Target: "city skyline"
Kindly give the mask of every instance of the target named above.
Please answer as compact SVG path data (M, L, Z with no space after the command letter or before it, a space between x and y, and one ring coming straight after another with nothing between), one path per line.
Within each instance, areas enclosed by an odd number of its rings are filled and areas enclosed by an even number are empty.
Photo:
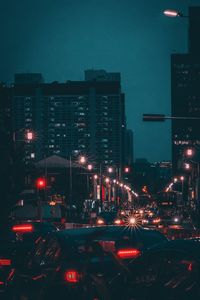
M104 69L109 72L121 72L122 90L125 94L127 125L134 133L134 148L135 158L145 157L150 161L167 160L171 159L171 139L169 122L157 123L142 123L142 113L159 113L170 114L170 54L175 53L185 53L187 49L187 20L169 19L162 15L162 11L166 8L180 9L186 16L188 12L188 7L198 5L200 1L185 1L184 5L181 1L152 1L148 4L145 0L139 2L126 0L117 2L112 0L93 1L89 0L83 1L59 1L55 3L51 0L39 2L30 0L17 3L10 1L1 4L1 19L3 23L1 30L1 44L2 42L0 80L9 83L14 82L14 73L32 72L42 73L47 82L57 81L62 82L69 80L83 80L85 69Z

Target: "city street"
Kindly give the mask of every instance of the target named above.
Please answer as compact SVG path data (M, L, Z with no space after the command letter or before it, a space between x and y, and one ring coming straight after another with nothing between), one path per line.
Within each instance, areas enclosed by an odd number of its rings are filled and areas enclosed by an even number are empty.
M118 0L7 0L0 3L1 66L0 71L0 282L0 300L200 300L200 43L200 0L158 0L154 1Z

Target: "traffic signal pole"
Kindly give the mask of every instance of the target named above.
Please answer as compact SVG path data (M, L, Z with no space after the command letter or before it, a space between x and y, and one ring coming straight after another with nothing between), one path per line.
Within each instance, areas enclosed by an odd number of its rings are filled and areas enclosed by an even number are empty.
M37 189L37 204L38 216L38 220L41 221L42 221L42 206L41 199L39 191L39 189Z
M37 204L38 214L38 218L41 222L42 220L42 201L40 191L42 191L42 189L45 193L46 186L46 182L45 178L39 178L36 180L36 184L37 198Z

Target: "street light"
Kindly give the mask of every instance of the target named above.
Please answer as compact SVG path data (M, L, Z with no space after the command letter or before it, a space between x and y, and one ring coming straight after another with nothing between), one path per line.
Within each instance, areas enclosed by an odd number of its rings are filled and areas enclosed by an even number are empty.
M176 10L172 9L167 9L163 11L163 14L168 17L173 17L171 18L177 17L188 18L188 16L184 15L180 12Z
M86 158L85 156L80 156L79 161L80 164L86 164L87 159Z
M187 150L186 148L185 155L188 157L193 157L194 155L194 149L190 148L188 148Z
M181 183L182 197L183 201L184 199L183 200L184 196L183 198L184 189L184 183L185 177L184 176L180 176Z

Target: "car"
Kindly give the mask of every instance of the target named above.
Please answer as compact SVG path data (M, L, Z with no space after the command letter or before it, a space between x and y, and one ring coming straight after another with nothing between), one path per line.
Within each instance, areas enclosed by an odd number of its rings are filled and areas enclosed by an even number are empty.
M151 226L152 227L158 227L161 221L161 220L158 216L154 215L155 216L145 216L142 220L142 222L141 220L143 226L147 227Z
M24 223L14 222L11 223L1 231L0 236L0 293L1 297L0 299L4 297L6 300L8 297L7 293L8 287L8 283L12 280L15 271L14 267L13 262L17 260L22 264L25 262L30 252L35 246L35 242L39 236L44 236L50 233L50 232L57 231L57 228L53 225L47 222L30 222L32 221Z
M69 299L92 300L96 299L107 300L111 299L107 285L118 273L118 286L120 287L123 281L127 278L128 270L112 253L105 252L101 246L93 240L94 235L87 232L87 228L79 228L78 231L76 229L67 229L62 231L55 232L44 237L37 239L36 246L24 264L22 266L21 262L15 261L15 266L16 270L15 275L10 285L10 293L12 296L11 300L18 299L22 299L31 300L35 299L40 300L54 300L59 297L59 299ZM74 230L75 234L71 233Z
M13 274L12 258L12 254L14 250L12 247L7 247L7 246L3 244L0 248L0 299L7 299L7 287L8 281L12 280Z
M73 238L78 239L80 234L83 234L89 238L99 243L103 248L106 251L114 253L117 257L125 262L125 263L134 258L140 255L146 249L156 244L167 241L166 237L158 231L151 229L139 227L120 225L122 226L113 225L108 226L100 226L85 228L77 229L69 229L68 234Z
M116 225L120 225L124 224L124 218L123 216L118 214L118 212L112 211L104 211L99 214L96 219L96 224L99 225L111 225L115 224Z
M124 290L119 298L124 295L123 299L146 300L161 300L159 299L168 300L196 300L200 299L200 242L197 240L173 240L175 241L170 241L154 246L143 252L143 254L130 262L128 266L131 273L131 279L125 287L124 285Z

